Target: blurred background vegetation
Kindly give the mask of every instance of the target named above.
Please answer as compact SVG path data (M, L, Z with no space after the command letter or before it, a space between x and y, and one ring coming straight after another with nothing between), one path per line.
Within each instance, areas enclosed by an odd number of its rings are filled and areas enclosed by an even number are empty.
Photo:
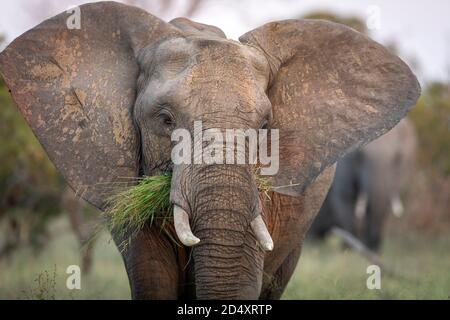
M7 231L3 232L9 236L0 249L0 257L11 250L14 242L21 242L29 244L37 248L42 245L47 234L47 227L52 218L59 214L58 201L64 183L47 157L39 143L35 138L11 100L8 90L0 77L0 157L1 161L0 170L0 217Z
M85 224L83 217L66 214L72 210L64 199L67 188L11 100L7 87L0 77L0 271L0 299L8 298L75 299L130 298L128 283L120 255L107 232L101 230L93 256L93 267L89 275L83 277L82 290L69 291L65 289L66 267L72 264L81 264L86 247L86 241L92 233L78 230L80 223ZM409 116L415 125L419 140L418 166L406 200L406 215L400 219L391 218L382 250L382 257L396 272L383 278L382 290L366 290L366 268L370 263L361 256L348 249L342 249L336 238L331 238L322 243L307 243L303 251L301 261L284 297L288 299L376 299L431 298L448 299L450 295L450 259L449 255L450 207L450 83L428 83L422 89L422 96ZM306 17L325 19L346 24L364 33L368 33L365 23L358 17L341 17L328 12L315 12ZM78 208L82 216L99 216L93 209ZM92 230L99 222L95 218L87 222Z

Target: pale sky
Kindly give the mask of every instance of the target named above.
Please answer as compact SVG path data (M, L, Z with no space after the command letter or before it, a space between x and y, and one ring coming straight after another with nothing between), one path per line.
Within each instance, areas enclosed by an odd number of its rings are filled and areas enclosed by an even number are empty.
M325 10L345 16L357 15L374 27L371 33L372 38L381 43L395 42L399 50L399 54L415 71L418 75L422 84L430 80L450 80L450 1L446 0L371 0L265 0L205 0L200 9L190 18L196 21L215 25L221 28L229 38L237 39L240 35L269 21L296 18L316 10ZM38 23L45 18L63 11L70 5L76 5L90 1L65 0L19 0L2 4L0 15L0 33L6 34L8 42ZM171 5L163 14L158 5L159 1L148 0L149 4L146 9L150 8L152 13L165 20L169 20L182 15L186 8L186 0L173 0ZM137 4L145 2L144 0L130 0Z

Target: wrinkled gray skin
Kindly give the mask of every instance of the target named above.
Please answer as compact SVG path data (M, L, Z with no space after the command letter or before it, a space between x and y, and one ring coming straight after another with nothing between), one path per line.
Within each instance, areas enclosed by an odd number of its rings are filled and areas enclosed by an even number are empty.
M415 77L403 62L383 47L355 31L342 25L318 20L290 20L270 23L241 36L240 42L227 39L220 29L183 19L166 23L140 9L110 2L81 5L81 30L69 30L65 24L69 14L63 13L46 21L15 40L0 56L0 70L19 108L52 160L73 188L87 200L102 210L105 206L105 200L121 177L134 177L172 171L171 201L187 213L192 231L201 241L194 248L178 247L155 225L142 229L122 254L130 281L132 297L138 299L199 298L203 299L280 298L297 262L303 239L326 194L332 179L335 162L348 151L374 139L394 126L417 100L420 88ZM178 127L192 130L194 120L203 120L203 128L240 129L268 127L280 131L280 170L271 180L270 199L259 195L250 165L193 165L173 166L171 160L171 132ZM274 243L274 251L266 253L260 247L250 224L261 213Z
M379 250L382 240L382 233L390 214L401 215L403 209L400 201L400 196L406 189L407 185L412 179L417 147L417 139L413 124L404 118L399 124L386 134L359 150L347 155L338 162L334 179L332 185L322 206L308 233L314 238L323 238L335 225L355 235L367 245L372 250Z

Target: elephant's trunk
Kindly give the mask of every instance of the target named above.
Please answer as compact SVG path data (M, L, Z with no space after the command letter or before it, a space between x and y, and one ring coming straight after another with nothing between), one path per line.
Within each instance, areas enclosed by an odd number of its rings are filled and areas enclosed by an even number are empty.
M264 252L258 244L250 224L260 212L258 193L249 168L245 166L214 165L195 169L192 178L195 182L195 188L191 201L192 217L191 222L193 233L201 240L193 249L193 254L195 274L196 293L198 299L257 299L260 293L262 281L263 259Z

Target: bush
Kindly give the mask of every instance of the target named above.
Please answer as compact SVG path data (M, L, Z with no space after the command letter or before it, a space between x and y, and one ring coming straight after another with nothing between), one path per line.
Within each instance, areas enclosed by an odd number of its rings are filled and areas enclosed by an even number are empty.
M410 115L412 120L417 128L419 141L419 152L418 156L419 162L422 168L431 174L446 177L450 176L450 85L441 83L433 83L425 88L420 99Z

